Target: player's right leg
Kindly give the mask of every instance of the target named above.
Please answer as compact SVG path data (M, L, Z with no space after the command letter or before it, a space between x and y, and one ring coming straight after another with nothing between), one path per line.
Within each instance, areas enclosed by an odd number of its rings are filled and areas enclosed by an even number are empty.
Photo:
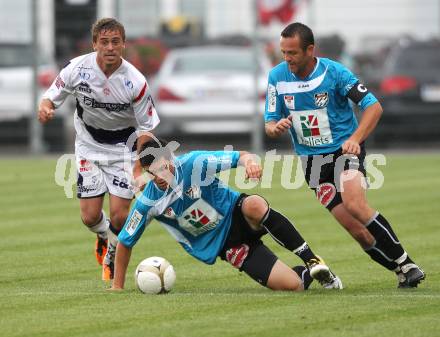
M365 176L356 170L344 171L341 175L341 186L343 186L341 193L343 205L350 214L363 224L366 229L370 233L374 240L370 248L365 250L373 259L377 260L388 261L381 264L390 269L395 271L398 275L400 288L409 288L416 287L425 277L424 273L410 258L397 237L390 224L384 216L377 211L371 208L368 204L365 192L365 187L362 183Z
M85 158L85 156L78 150L76 157L76 164L78 176L77 179L77 196L80 201L80 209L82 222L93 232L97 235L95 247L95 255L99 264L101 264L106 253L107 247L107 236L108 222L105 214L103 211L103 202L104 196L107 190L102 170L97 164Z
M88 229L97 235L95 246L95 256L98 264L102 265L104 257L107 252L107 238L108 222L105 214L102 209L103 205L103 196L99 197L83 199L80 199L80 210L82 222L85 224Z
M261 232L264 228L278 244L291 251L303 260L310 272L310 275L320 283L325 289L342 289L342 281L336 276L319 256L315 255L310 247L290 220L280 213L269 207L265 199L257 195L252 195L244 198L241 208L242 213L247 226L252 230Z

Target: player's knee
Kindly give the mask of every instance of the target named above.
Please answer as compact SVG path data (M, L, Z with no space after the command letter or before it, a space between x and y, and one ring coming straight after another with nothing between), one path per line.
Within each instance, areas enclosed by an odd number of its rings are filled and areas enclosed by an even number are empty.
M278 260L270 275L266 287L273 290L292 291L303 291L304 289L302 282L299 276L290 268L283 264Z
M364 218L364 214L368 213L368 207L365 203L358 200L354 198L350 198L350 199L343 200L343 204L349 213L357 219L360 219Z
M260 196L256 195L252 195L245 198L243 202L242 208L242 212L248 222L254 230L258 230L262 228L261 222L267 211L269 206L266 200Z
M118 229L122 228L125 223L128 214L129 213L124 210L117 210L119 211L112 212L110 215L110 219L111 223L114 227Z
M92 211L88 210L88 211L81 210L81 219L85 226L86 225L87 227L91 227L98 223L101 219L102 214L101 210L97 211Z

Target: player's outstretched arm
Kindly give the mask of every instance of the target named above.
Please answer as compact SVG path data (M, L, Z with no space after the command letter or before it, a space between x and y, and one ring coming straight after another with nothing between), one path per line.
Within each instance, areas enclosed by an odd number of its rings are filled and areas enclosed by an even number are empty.
M119 242L116 249L115 266L115 271L114 278L111 290L120 290L124 288L126 272L131 255L132 248L127 247L123 245L123 244Z
M48 99L42 99L39 105L38 114L38 120L43 124L49 121L50 120L54 117L54 113L55 107L52 101Z

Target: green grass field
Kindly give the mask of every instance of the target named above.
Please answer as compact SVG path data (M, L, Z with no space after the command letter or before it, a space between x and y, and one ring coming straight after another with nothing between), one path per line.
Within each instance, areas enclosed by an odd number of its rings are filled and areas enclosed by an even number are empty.
M260 286L221 260L211 267L198 262L190 256L155 222L150 226L134 249L127 279L127 289L121 293L106 293L106 285L100 280L101 272L93 256L94 237L80 222L77 198L67 199L62 188L54 183L55 159L2 159L0 181L1 190L0 261L0 335L5 337L22 336L167 336L265 336L406 336L440 336L440 267L439 263L440 213L440 154L387 155L387 166L381 168L385 176L385 184L381 189L369 191L369 202L389 218L403 245L427 273L427 279L416 290L398 290L396 277L374 263L320 205L305 187L298 190L283 190L277 180L271 189L253 190L264 195L274 207L290 217L316 253L320 254L342 279L346 288L342 291L325 291L315 284L305 293L273 292ZM133 274L136 264L147 256L164 256L172 262L177 272L177 282L172 292L166 295L143 295L134 288ZM292 265L301 262L297 257L278 246L269 237L264 240L286 262Z

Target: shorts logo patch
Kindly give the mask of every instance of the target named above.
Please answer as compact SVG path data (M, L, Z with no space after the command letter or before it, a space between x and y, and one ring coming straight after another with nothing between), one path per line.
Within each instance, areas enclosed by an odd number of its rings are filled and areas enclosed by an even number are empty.
M134 210L130 218L127 227L126 225L126 230L129 235L133 235L140 223L142 219L142 215L138 210Z
M314 94L315 101L315 105L319 108L323 108L323 107L327 106L329 99L328 92L324 92L322 93L318 93Z
M292 110L296 109L295 108L294 100L294 96L292 95L285 95L284 97L284 101L287 108L287 109Z
M242 244L242 245L228 249L226 252L226 260L234 267L240 269L249 253L249 246L245 244Z
M317 186L316 193L317 197L321 204L325 207L327 207L334 198L336 194L336 188L333 184L329 183L324 183Z

